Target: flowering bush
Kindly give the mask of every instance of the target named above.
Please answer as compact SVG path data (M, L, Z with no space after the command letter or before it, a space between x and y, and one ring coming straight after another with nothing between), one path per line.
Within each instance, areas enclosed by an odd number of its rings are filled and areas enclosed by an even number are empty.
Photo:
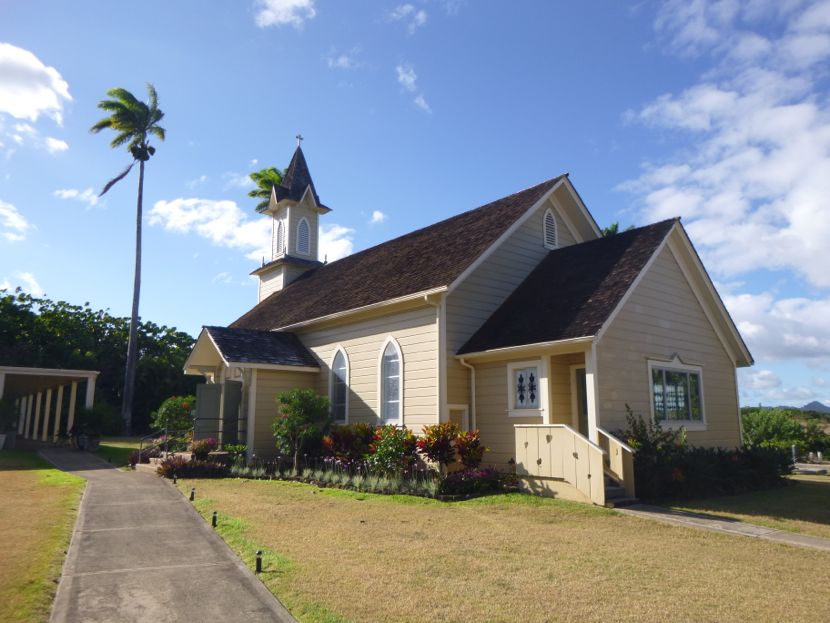
M354 462L362 460L369 454L377 429L372 425L364 423L356 423L349 425L335 425L323 439L324 452L329 456L344 462Z
M417 450L416 439L412 432L404 428L399 428L393 425L386 425L376 429L373 441L367 461L374 470L386 474L409 474L417 461Z
M455 423L449 422L423 427L423 434L417 441L417 446L421 453L425 455L428 459L437 463L441 466L446 466L456 461L456 450L455 448L456 440L460 434L460 429Z
M468 468L477 468L482 462L484 453L488 449L481 444L479 429L467 432L460 432L455 443L459 458L462 464Z
M446 476L441 485L441 493L445 495L458 495L478 493L486 493L500 491L502 488L502 477L498 472L491 468L484 468L482 469L468 469L451 473Z
M218 441L213 437L191 441L190 450L197 460L205 461L210 453L218 449Z
M160 457L161 453L160 449L157 447L152 447L141 451L141 464L148 464L150 458ZM139 461L139 452L136 449L129 454L128 461L131 466L135 466Z
M159 465L158 474L166 478L172 478L174 474L178 477L187 478L217 478L226 476L229 471L227 466L213 461L197 460L188 461L181 457L172 457L165 460Z
M188 396L174 396L167 399L163 402L157 411L152 414L152 423L153 427L158 429L166 427L171 430L179 430L181 431L189 429L193 426L192 415L192 411L195 407L195 396L190 395Z

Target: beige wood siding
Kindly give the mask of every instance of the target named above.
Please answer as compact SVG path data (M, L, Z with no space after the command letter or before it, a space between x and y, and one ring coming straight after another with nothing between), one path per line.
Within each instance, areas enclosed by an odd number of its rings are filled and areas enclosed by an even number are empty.
M549 207L555 215L560 247L575 244L575 240L553 202L547 201L533 214L501 245L447 297L447 397L448 403L469 403L469 370L460 365L454 356L457 351L516 288L549 252L544 246L544 214Z
M584 365L584 353L556 355L550 358L549 369L550 378L549 382L551 411L551 423L560 424L574 425L573 419L575 399L572 395L571 372L571 366L579 364Z
M716 445L732 447L740 443L735 367L723 347L669 249L665 247L630 296L597 346L600 426L612 432L625 427L625 403L644 417L651 417L650 393L647 360L652 359L670 361L675 354L686 364L702 367L704 408L707 430L688 432L689 443L700 445Z
M329 392L330 366L338 345L345 350L348 360L349 385L348 400L348 417L350 422L378 422L378 369L382 346L390 335L396 339L402 351L404 384L402 401L404 424L418 433L422 425L438 423L438 345L436 306L423 306L324 328L297 331L299 337L318 359L322 370L317 379L317 391L327 396Z
M271 294L282 289L284 280L284 267L279 266L263 274L259 275L260 282L259 291L259 300L260 302L266 298Z
M484 456L483 465L492 465L501 470L507 470L510 459L515 458L515 443L514 424L543 424L543 418L539 416L533 417L508 417L507 362L476 364L476 426L480 431L482 442L489 450Z
M316 385L318 374L305 372L257 370L256 403L254 426L254 442L252 451L258 458L270 458L276 455L275 441L273 435L272 424L278 412L276 397L279 393L296 388L312 388Z

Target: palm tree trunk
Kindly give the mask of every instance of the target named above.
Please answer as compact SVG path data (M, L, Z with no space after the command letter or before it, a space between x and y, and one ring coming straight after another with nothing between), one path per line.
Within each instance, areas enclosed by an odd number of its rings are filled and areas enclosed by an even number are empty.
M137 341L137 334L139 318L139 307L141 276L142 220L144 168L144 160L140 161L136 221L135 271L131 318L130 323L123 397L122 406L122 416L124 423L124 431L126 435L132 435L132 407L134 394L135 378L138 346Z

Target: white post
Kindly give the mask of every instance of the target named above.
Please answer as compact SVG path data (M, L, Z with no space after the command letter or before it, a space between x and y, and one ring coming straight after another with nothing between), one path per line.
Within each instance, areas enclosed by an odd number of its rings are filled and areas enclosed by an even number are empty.
M42 399L42 392L38 392L36 395L35 409L34 420L32 429L31 433L31 439L36 440L39 427Z
M250 369L248 392L248 400L247 409L248 407L246 430L246 441L249 463L254 453L254 451L256 405L257 383L257 369Z
M90 376L87 380L86 392L85 397L85 408L90 410L93 406L94 398L96 382L96 376Z
M71 385L69 406L68 413L67 431L71 431L74 425L76 403L77 389L78 381L73 381Z
M57 441L60 430L60 426L62 413L62 407L63 399L64 385L60 385L57 392L55 420L53 432L53 441Z
M2 399L4 395L5 379L6 373L4 372L0 372L0 399Z
M24 438L29 438L30 434L31 419L32 415L33 399L33 395L31 394L27 396L27 407L25 423Z
M599 442L597 427L599 423L598 404L597 360L596 355L596 347L593 343L590 349L585 352L586 379L587 409L588 438L595 443Z
M22 437L26 420L26 413L27 397L23 396L20 400L18 416L18 426L17 433Z
M51 413L52 393L52 389L48 387L46 394L44 413L44 418L41 439L42 437L42 441L47 441L48 437L50 418Z

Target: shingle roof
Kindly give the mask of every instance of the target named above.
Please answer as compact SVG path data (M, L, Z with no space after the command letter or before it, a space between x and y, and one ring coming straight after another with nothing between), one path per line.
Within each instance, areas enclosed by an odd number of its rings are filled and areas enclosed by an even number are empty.
M319 367L314 357L293 333L210 326L203 327L209 334L225 359L230 362L239 363L271 364L293 366Z
M564 176L560 176L512 195L307 272L283 289L271 295L233 323L231 327L268 330L449 285L514 223Z
M459 349L458 354L462 354L595 335L615 308L676 221L671 219L615 235L551 251L469 340Z
M312 180L304 155L300 146L298 146L295 151L280 185L275 187L276 198L279 201L287 198L296 201L300 201L308 186L310 186L316 202L320 206L320 201Z

